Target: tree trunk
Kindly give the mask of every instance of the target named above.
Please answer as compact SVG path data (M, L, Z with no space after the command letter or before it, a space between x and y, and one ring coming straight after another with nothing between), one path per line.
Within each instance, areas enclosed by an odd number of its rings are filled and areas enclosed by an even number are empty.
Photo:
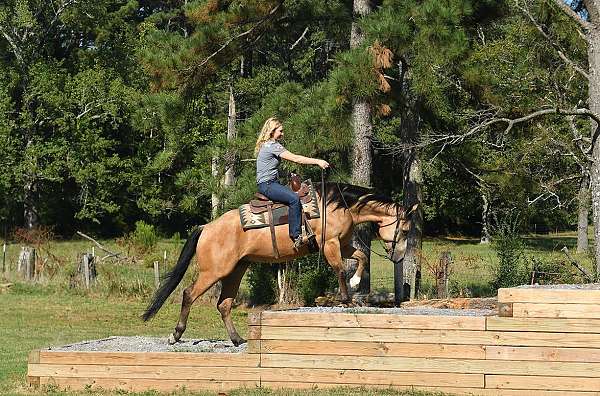
M212 215L212 219L214 219L218 216L220 205L220 199L217 193L213 192L211 195ZM219 174L218 171L218 157L214 154L211 161L211 167L212 175L215 180L217 179Z
M482 212L482 229L480 243L483 244L487 244L491 242L490 230L489 221L489 216L490 204L487 192L481 185L480 187L480 191L483 203Z
M26 172L23 193L24 191L24 225L26 229L31 229L36 228L39 224L39 218L36 205L37 197L37 185L35 173L35 169L28 169ZM28 149L32 143L31 139L29 139L26 146L25 152L27 156Z
M600 66L600 29L596 26L588 32L587 37L589 42L588 49L589 73L589 106L590 110L596 113L600 113L600 70L598 69ZM597 273L600 273L600 143L597 139L592 150L592 159L590 177L590 185L592 197L593 220L594 224L594 232L596 267ZM592 136L599 127L599 126L592 118L591 122ZM597 10L587 9L593 17L598 14Z
M587 231L588 227L588 221L590 200L589 185L589 175L584 171L583 177L581 181L578 197L578 222L577 245L577 252L582 253L587 252L589 248L588 243L588 235Z
M402 296L403 300L415 298L419 289L421 274L422 237L423 231L423 215L422 204L423 200L422 191L423 179L421 162L419 158L418 153L415 149L411 149L407 154L404 173L404 207L409 208L416 204L419 204L418 208L412 215L412 223L407 238L407 246L403 266Z
M372 127L370 117L370 108L367 102L361 99L355 99L353 102L352 119L354 135L353 155L352 160L352 179L354 184L365 186L370 186L372 169L372 152L371 147ZM370 248L372 236L368 225L356 226L353 236L353 246L366 254L367 259L364 272L360 282L358 292L362 294L366 294L370 293ZM371 5L369 0L354 0L353 7L353 12L354 16L359 18L371 13ZM358 23L354 21L351 28L350 47L355 48L361 45L364 41L364 34L360 29ZM356 270L355 265L354 268L348 268L348 273L352 276Z
M229 106L228 109L227 138L227 140L230 144L237 137L236 124L236 107L235 98L233 94L233 88L230 84ZM228 152L227 157L226 170L224 178L224 184L226 188L231 187L235 184L235 153L231 152Z
M407 236L407 246L403 262L403 279L396 281L400 283L401 297L403 301L415 298L419 289L421 274L422 238L424 221L422 204L423 200L422 191L423 181L422 166L417 148L413 148L404 152L403 182L404 206L409 209L418 204L417 210L413 212L411 226ZM409 71L406 64L402 60L399 64L403 94L405 101L402 112L401 138L407 144L413 144L418 142L420 136L418 114L416 107L416 99L410 94L409 85Z

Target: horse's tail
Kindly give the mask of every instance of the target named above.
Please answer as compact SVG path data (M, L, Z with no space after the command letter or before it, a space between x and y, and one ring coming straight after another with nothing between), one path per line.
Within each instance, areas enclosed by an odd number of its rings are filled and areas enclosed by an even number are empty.
M202 228L197 228L190 236L183 247L176 265L166 276L155 293L151 302L142 316L142 320L146 321L152 318L158 311L172 292L174 291L183 278L191 260L195 253L196 247L202 231Z

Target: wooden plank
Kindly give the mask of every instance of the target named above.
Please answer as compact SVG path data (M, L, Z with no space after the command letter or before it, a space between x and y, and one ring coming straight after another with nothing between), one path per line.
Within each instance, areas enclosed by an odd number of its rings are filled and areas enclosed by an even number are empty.
M409 386L366 385L370 389L383 389L404 390L449 393L455 395L461 395L500 396L600 396L600 392L579 392L557 391L531 390L493 389L469 388L445 387ZM263 388L282 389L312 389L310 390L337 388L341 386L339 384L298 382L286 382L264 381L260 384Z
M248 331L248 340L256 340L261 339L261 326L249 326Z
M572 289L558 289L536 288L502 288L498 290L498 303L524 302L529 303L557 303L580 304L591 304L595 305L600 304L600 290Z
M485 330L485 316L462 316L440 315L410 315L388 314L332 313L306 312L280 311L263 311L261 321L262 326L315 327L379 328L386 329L441 329L464 330Z
M30 352L28 358L28 363L39 363L40 361L40 350L34 350Z
M591 362L600 363L600 349L584 348L570 348L548 347L523 347L501 346L486 346L485 359L498 360L516 360L539 361L581 362Z
M591 377L600 378L600 363L562 362L527 361L512 361L492 360L429 358L352 356L312 355L264 354L261 360L261 367L326 369L353 370L415 371L424 372L453 373L488 374L522 375L524 373L531 375L575 377Z
M498 302L498 316L503 317L512 317L513 315L513 303L508 303Z
M40 377L37 377L27 376L27 382L29 386L34 387L39 387L40 385Z
M260 352L264 354L272 353L330 355L355 356L394 356L417 357L444 357L448 358L459 357L463 359L485 359L485 348L480 345L458 345L436 344L418 344L418 345L402 343L368 342L336 341L306 341L284 340L261 340Z
M546 332L579 333L600 333L600 319L576 319L554 318L507 318L491 316L486 320L487 330L496 331L523 331Z
M547 346L600 348L600 334L547 333L539 332L515 332L440 330L384 329L323 328L317 327L310 328L294 327L274 327L266 326L262 328L261 340L299 340L314 341L318 340L329 341L391 342L403 343L426 344L436 343L443 344L470 345L497 345L520 346Z
M83 365L88 364L103 365L143 365L150 366L154 365L163 366L186 366L209 367L259 367L260 357L252 354L238 353L201 353L179 352L92 352L80 351L76 352L64 351L40 351L39 356L39 363L46 364L64 364Z
M47 377L119 378L169 379L218 380L231 380L232 378L242 381L260 381L260 368L230 367L204 367L200 368L197 366L150 366L128 365L80 365L66 364L62 365L54 364L28 364L28 375L32 376Z
M528 303L513 303L513 317L551 318L579 318L600 319L600 305L586 304L550 304Z
M332 383L342 385L407 385L469 387L484 388L484 374L441 373L388 371L378 371L323 369L272 368L263 370L261 376L261 382L265 381L327 383Z
M246 349L246 353L251 354L259 354L261 349L261 340L247 340Z
M545 390L574 391L591 391L600 392L600 380L597 378L571 377L573 378L541 376L517 376L495 375L486 375L486 388L509 389L522 389Z
M248 314L247 322L249 326L256 326L261 324L261 312L252 312Z
M159 380L147 379L139 379L97 378L44 377L40 377L40 385L51 385L63 389L69 388L74 390L89 389L123 390L133 392L139 392L153 390L166 392L179 390L198 391L204 390L217 391L227 391L240 388L249 388L256 389L259 385L259 381L233 381L187 380L175 380L163 379Z

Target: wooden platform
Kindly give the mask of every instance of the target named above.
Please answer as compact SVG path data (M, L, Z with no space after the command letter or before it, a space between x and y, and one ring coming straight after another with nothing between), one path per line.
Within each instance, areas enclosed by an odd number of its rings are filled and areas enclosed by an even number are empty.
M299 388L353 386L407 389L411 388L460 394L489 395L563 395L600 396L600 290L532 289L519 288L499 290L500 316L411 315L346 313L317 313L286 311L267 311L250 316L248 352L243 354L227 353L71 352L35 351L30 355L28 378L32 385L50 384L78 389L86 387L133 390L155 389L165 391L184 388L191 390L204 389L219 391L242 387Z

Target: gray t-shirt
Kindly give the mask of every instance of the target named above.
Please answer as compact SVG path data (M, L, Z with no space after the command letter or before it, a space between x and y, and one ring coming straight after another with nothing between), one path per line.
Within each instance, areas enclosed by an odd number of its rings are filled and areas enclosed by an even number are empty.
M278 178L278 167L281 161L280 156L286 149L278 142L270 140L262 145L257 156L256 167L256 180L257 184L268 181L274 180Z

